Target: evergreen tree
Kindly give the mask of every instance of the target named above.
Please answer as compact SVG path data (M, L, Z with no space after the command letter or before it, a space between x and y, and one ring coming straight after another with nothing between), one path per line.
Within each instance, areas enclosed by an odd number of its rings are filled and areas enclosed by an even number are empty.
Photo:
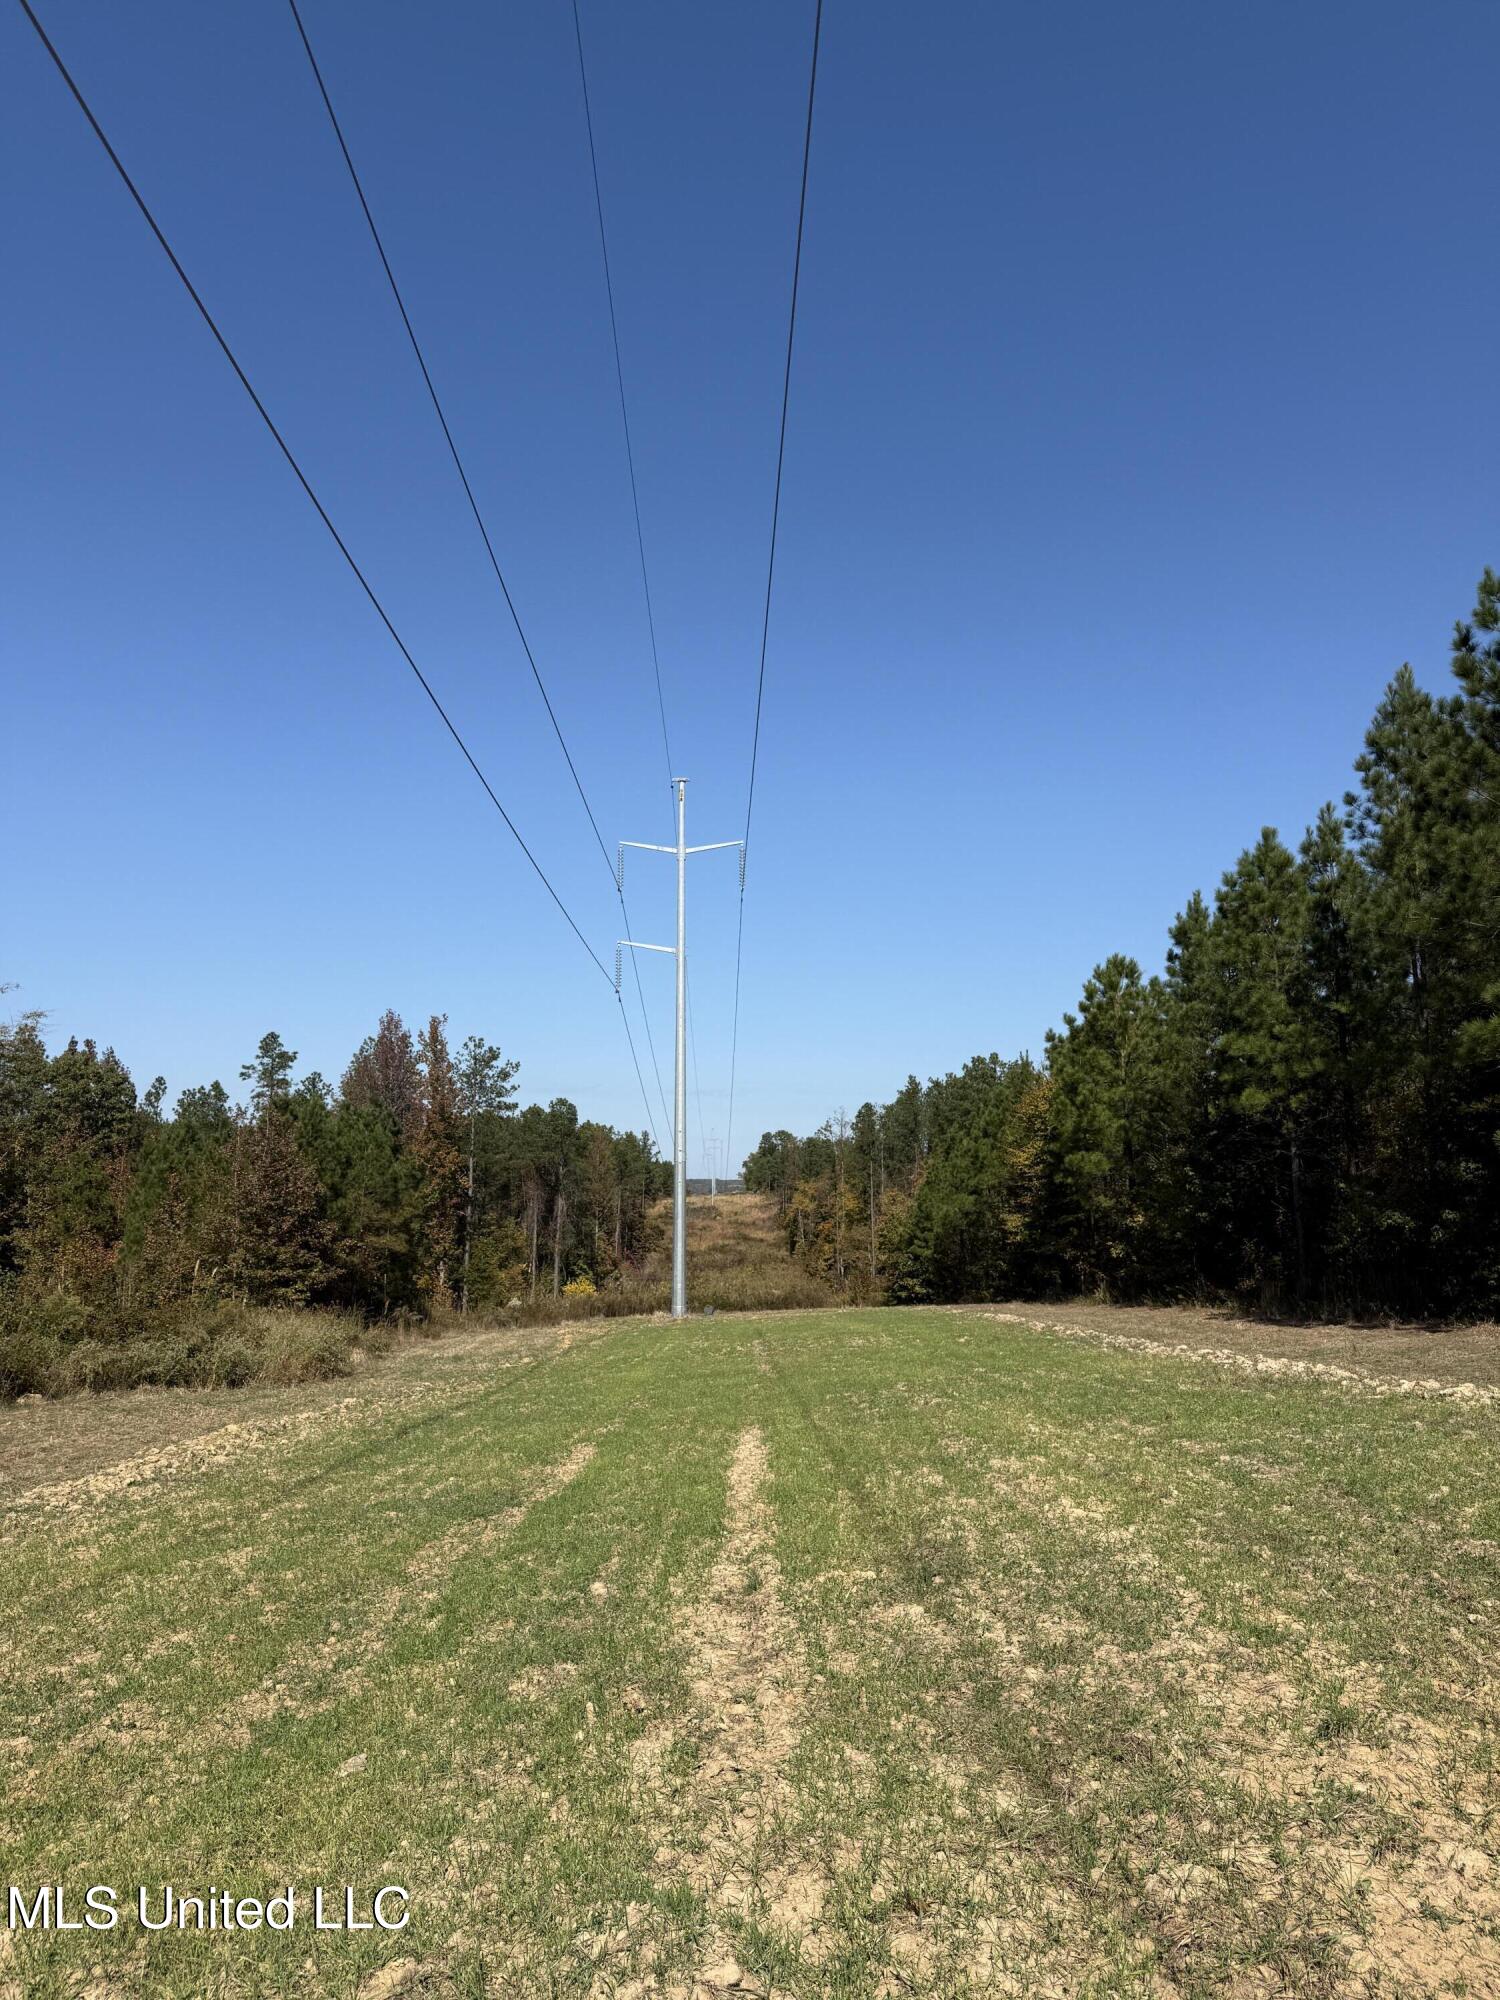
M476 1202L476 1162L481 1120L503 1117L512 1112L516 1090L514 1080L520 1068L517 1062L504 1060L500 1048L473 1034L462 1045L456 1073L458 1114L464 1126L466 1160L460 1292L460 1309L467 1313L469 1301L469 1279L474 1235L480 1217Z
M447 1045L445 1016L433 1015L419 1037L417 1055L420 1083L419 1116L410 1145L423 1179L426 1234L434 1300L443 1305L452 1303L452 1276L460 1250L465 1195L459 1085Z
M322 1190L298 1143L293 1119L274 1112L236 1130L221 1206L210 1222L210 1240L217 1252L218 1282L228 1293L258 1305L303 1306L325 1294L333 1275L330 1256L332 1233L322 1212Z
M0 1024L0 1280L19 1271L23 1258L20 1236L25 1225L32 1168L40 1148L49 1063L41 1032L41 1014L27 1013L14 1023Z
M1308 1302L1310 1249L1308 1183L1312 1102L1327 1060L1312 1020L1309 944L1311 912L1308 878L1273 829L1268 828L1225 877L1216 898L1211 961L1217 1017L1216 1090L1223 1116L1216 1167L1230 1198L1230 1240L1221 1246L1233 1281L1272 1306Z
M1149 1221L1145 1205L1149 1173L1143 1145L1148 1068L1156 1056L1162 997L1157 982L1145 983L1135 960L1116 953L1098 966L1086 983L1077 1016L1065 1015L1063 1033L1049 1035L1053 1168L1059 1192L1058 1219L1063 1245L1085 1290L1130 1290L1146 1244Z
M261 1038L255 1059L241 1067L240 1078L252 1084L251 1109L255 1116L263 1120L274 1110L284 1107L290 1095L290 1080L297 1058L296 1052L286 1048L278 1034L272 1030Z

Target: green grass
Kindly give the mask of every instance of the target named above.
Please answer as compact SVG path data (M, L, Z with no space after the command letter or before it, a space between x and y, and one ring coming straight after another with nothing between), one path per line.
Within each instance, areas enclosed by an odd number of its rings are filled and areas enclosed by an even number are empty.
M743 1990L834 2000L973 1993L1144 1996L1500 1994L1496 1673L1500 1568L1500 1423L1494 1411L1226 1376L1206 1367L1097 1350L968 1314L894 1310L590 1327L528 1353L483 1341L418 1357L389 1402L331 1403L217 1463L108 1492L17 1506L3 1552L0 1718L8 1881L269 1892L402 1883L413 1920L401 1935L109 1933L0 1940L0 1993L71 1996L97 1966L95 1997L352 1994L383 1964L413 1961L411 1992L630 2000L738 1969Z

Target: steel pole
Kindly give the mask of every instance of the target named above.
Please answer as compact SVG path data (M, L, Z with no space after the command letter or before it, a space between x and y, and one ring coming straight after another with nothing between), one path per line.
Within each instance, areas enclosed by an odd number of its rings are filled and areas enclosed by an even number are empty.
M687 1069L686 1030L686 900L685 779L676 779L677 847L676 1039L675 1044L673 1265L672 1280L672 1316L678 1320L687 1316L686 1275L686 1085Z
M676 956L676 1013L673 1142L672 1314L676 1320L687 1316L686 1250L687 1222L687 1055L686 862L689 855L738 848L741 856L741 888L743 884L744 842L738 841L713 842L689 849L685 835L686 778L672 778L676 799L676 839L674 847L648 842L621 841L616 873L623 901L624 862L627 849L636 848L675 856L677 867L677 934L675 947L624 938L617 943L615 987L619 993L621 957L624 949L643 950ZM716 1192L717 1175L710 1181Z

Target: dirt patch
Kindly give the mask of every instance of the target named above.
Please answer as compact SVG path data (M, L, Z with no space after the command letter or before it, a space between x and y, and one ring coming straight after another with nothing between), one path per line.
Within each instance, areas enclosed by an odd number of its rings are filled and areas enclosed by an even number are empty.
M277 1418L231 1422L196 1437L147 1449L88 1475L34 1488L26 1496L27 1506L65 1512L80 1512L94 1503L114 1499L130 1489L162 1479L215 1469L275 1443L300 1444L322 1429L347 1418L356 1403L347 1398L321 1409Z
M1362 1996L1370 1979L1384 1979L1403 1995L1455 1991L1483 2000L1500 2000L1500 1862L1494 1834L1500 1819L1500 1787L1474 1727L1467 1743L1423 1720L1396 1713L1379 1717L1378 1742L1350 1738L1310 1744L1286 1727L1286 1705L1257 1700L1231 1677L1203 1689L1204 1701L1219 1701L1232 1721L1224 1768L1247 1792L1272 1799L1288 1818L1279 1867L1307 1900L1323 1910L1346 1955L1348 1974L1337 1992ZM1268 1857L1249 1855L1250 1872L1269 1885L1274 1877Z
M1182 1793L1172 1812L1203 1835L1217 1820L1231 1836L1222 1847L1185 1838L1178 1853L1156 1847L1124 1852L1119 1860L1129 1895L1170 1956L1190 1958L1202 1937L1251 1936L1259 1911L1297 1908L1334 1948L1324 1971L1329 2000L1467 1993L1474 2000L1500 2000L1500 1779L1496 1772L1495 1683L1483 1675L1468 1688L1472 1719L1438 1723L1388 1707L1381 1675L1291 1622L1300 1679L1208 1621L1200 1596L1153 1561L1149 1573L1172 1607L1168 1627L1142 1652L1096 1643L1082 1660L1075 1650L1059 1665L1024 1663L1019 1674L1055 1706L1061 1689L1086 1700L1113 1683L1138 1688L1155 1711L1142 1749L1199 1737L1210 1762ZM1128 1568L1137 1533L1098 1504L1080 1505L1033 1469L996 1458L990 1472L1006 1509L1049 1518ZM1027 1651L1088 1636L1079 1620L1031 1613L1022 1648L983 1591L970 1590L964 1608L980 1631L1005 1637L1012 1666ZM1207 1725L1184 1736L1170 1722L1187 1704ZM1237 1791L1249 1809L1238 1832L1230 1802Z
M738 1439L728 1472L726 1535L700 1598L678 1611L677 1636L687 1656L699 1757L677 1812L694 1826L681 1848L658 1851L718 1911L805 1927L822 1905L822 1871L778 1853L777 1828L793 1802L787 1768L799 1741L809 1671L800 1634L786 1607L770 1512L764 1496L768 1460L762 1432L751 1426ZM705 1946L698 1980L713 1990L740 1983L722 1976L735 1962L727 1935L716 1926ZM668 1742L653 1736L636 1746L637 1770L657 1771Z

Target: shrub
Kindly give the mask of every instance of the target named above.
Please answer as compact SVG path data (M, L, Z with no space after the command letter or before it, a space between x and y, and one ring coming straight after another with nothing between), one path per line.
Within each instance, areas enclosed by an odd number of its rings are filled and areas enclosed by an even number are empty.
M396 1330L387 1326L365 1327L356 1315L289 1309L255 1309L233 1300L211 1300L159 1309L133 1323L90 1314L82 1303L66 1293L23 1302L12 1289L0 1292L0 1398L169 1386L228 1388L259 1380L288 1384L349 1374L358 1352L384 1353L395 1342Z
M356 1316L289 1310L267 1310L259 1314L257 1375L266 1380L286 1384L333 1378L348 1374L353 1366L352 1351L366 1334Z
M57 1394L57 1372L62 1350L55 1341L39 1330L19 1324L0 1324L0 1398L10 1399L29 1394Z

